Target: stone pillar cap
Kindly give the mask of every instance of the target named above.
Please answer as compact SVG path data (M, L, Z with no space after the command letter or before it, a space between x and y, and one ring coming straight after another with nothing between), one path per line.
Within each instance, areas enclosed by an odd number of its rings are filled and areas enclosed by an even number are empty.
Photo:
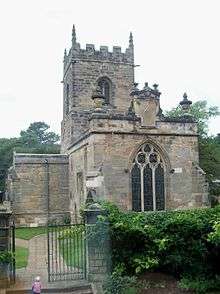
M92 96L92 98L93 100L97 98L105 99L105 96L103 94L100 86L97 86L94 90Z
M90 204L89 204L85 210L86 211L92 210L96 211L99 210L97 211L101 211L104 209L102 209L100 204L96 203L92 203Z

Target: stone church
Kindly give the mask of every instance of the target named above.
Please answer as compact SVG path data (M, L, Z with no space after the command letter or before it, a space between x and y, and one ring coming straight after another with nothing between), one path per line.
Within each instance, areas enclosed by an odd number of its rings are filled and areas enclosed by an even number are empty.
M111 52L107 46L101 46L98 51L93 44L87 44L84 50L77 41L74 25L72 35L72 45L70 50L64 52L63 69L63 119L61 125L61 154L54 155L24 154L14 154L13 165L9 171L8 182L8 191L12 204L16 225L28 225L33 226L45 224L48 220L63 220L70 215L73 222L77 219L80 207L86 200L88 190L92 190L95 198L112 201L125 210L144 211L152 211L179 209L208 206L208 199L207 186L204 173L199 166L197 124L188 113L191 102L185 93L180 104L185 113L182 117L174 119L167 118L163 115L160 105L161 94L156 83L151 88L146 82L143 89L139 89L134 76L134 47L132 34L130 34L128 48L122 53L121 47L115 46Z

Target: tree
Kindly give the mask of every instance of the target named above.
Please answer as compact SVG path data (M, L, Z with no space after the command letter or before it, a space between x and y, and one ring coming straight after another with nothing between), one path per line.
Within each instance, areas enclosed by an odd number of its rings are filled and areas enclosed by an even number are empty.
M213 106L209 107L207 105L207 101L203 100L195 102L191 106L189 112L189 114L193 116L196 120L198 124L198 134L202 137L207 137L208 135L208 121L213 117L220 115L220 114L219 110L217 106ZM170 110L165 113L165 116L172 118L179 117L183 115L184 115L184 111L182 109L180 105L179 106Z
M199 143L200 159L200 164L203 169L204 169L211 180L220 179L220 143L218 139L218 137L209 137L201 139L200 139Z
M43 122L33 122L35 123L31 123L29 127L26 131L21 131L20 134L20 138L26 146L32 147L41 144L45 145L46 144L50 144L48 145L55 144L59 139L59 135L58 135L53 132L48 132L48 130L50 127L50 126Z
M6 139L8 138L0 138L0 191L4 191L5 189L5 180L7 175L7 171L10 166L12 162L13 151L14 147L18 144L18 139L16 138Z
M48 130L50 126L43 122L35 122L30 124L29 128L25 131L20 131L20 137L16 138L0 138L0 191L5 191L5 182L8 168L11 166L13 157L13 151L24 153L34 153L41 154L60 153L60 145L55 143L59 140L59 135L53 132L49 132Z
M214 137L208 135L208 123L211 118L220 115L219 110L217 106L213 106L208 108L207 101L198 101L193 103L190 108L189 113L194 117L198 124L199 144L199 152L200 164L201 168L205 171L210 185L210 193L216 195L220 193L219 189L217 189L215 184L214 184L213 180L220 179L220 136ZM165 114L166 117L174 118L184 115L183 109L179 106L175 108L174 107L171 111L167 111Z

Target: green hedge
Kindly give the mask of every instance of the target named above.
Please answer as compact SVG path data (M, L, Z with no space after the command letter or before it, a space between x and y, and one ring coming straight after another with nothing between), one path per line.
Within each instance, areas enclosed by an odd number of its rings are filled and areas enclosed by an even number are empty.
M110 235L112 250L112 254L113 268L125 275L137 275L149 271L159 271L171 274L179 278L189 279L197 277L200 279L207 279L219 281L220 271L220 234L219 230L220 212L220 206L213 208L187 210L181 211L153 212L138 213L132 212L125 213L119 210L115 205L106 203L102 205L108 212L107 218L110 225ZM99 223L104 221L102 216ZM102 227L98 225L99 230Z

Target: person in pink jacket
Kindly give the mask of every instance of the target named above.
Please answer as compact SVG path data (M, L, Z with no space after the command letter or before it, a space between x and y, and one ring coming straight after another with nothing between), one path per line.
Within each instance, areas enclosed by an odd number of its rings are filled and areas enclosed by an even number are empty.
M32 293L35 294L40 294L41 292L42 286L39 275L38 277L35 278L35 280L32 285Z

